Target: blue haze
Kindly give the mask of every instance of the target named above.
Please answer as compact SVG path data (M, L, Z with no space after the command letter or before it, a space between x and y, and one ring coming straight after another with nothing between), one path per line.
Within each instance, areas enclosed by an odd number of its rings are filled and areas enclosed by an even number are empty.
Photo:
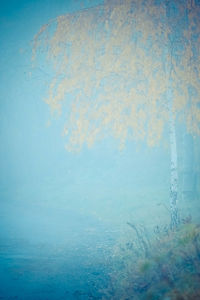
M52 117L43 99L47 90L47 84L50 74L41 66L32 72L31 65L31 41L42 25L59 15L100 3L100 1L58 1L54 0L36 1L25 1L1 1L0 14L0 80L1 84L0 99L0 163L1 167L0 180L0 299L43 299L93 299L89 296L96 293L98 299L98 289L102 284L96 279L100 273L105 281L109 267L108 260L114 243L126 226L127 221L143 222L150 227L163 218L169 219L165 209L169 188L169 149L161 144L154 148L148 148L142 143L129 142L124 150L120 152L117 143L110 138L96 145L91 149L84 148L80 154L69 153L64 149L65 141L62 135L62 123L59 119L54 121L47 127L48 122Z

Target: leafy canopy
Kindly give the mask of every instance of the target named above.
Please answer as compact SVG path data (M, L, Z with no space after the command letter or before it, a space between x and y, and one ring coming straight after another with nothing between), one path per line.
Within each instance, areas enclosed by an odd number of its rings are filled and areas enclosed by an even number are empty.
M187 125L188 131L195 135L200 135L200 40L200 5L194 1L188 0L183 1L125 0L107 0L101 5L88 9L60 16L42 27L34 39L33 52L33 60L45 49L47 61L53 68L53 77L49 85L48 97L44 100L50 107L52 111L63 112L64 103L68 102L69 107L64 128L64 133L67 137L67 143L66 148L70 151L79 151L85 143L89 148L95 142L110 134L119 140L120 146L123 147L127 139L146 140L151 147L161 139L164 126L169 122L169 110L167 92L171 88L173 97L173 109L174 117L181 117Z

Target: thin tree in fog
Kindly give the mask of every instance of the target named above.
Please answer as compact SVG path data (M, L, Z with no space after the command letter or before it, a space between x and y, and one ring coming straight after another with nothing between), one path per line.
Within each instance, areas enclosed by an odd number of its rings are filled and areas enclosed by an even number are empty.
M52 69L53 76L49 86L48 95L45 100L53 112L61 113L67 102L69 108L66 113L66 122L63 130L66 137L66 150L71 151L80 151L85 144L89 147L109 134L118 140L120 148L125 147L126 141L130 139L145 141L149 147L155 146L161 141L164 130L168 129L170 141L171 173L170 196L171 220L171 226L175 227L178 223L177 195L178 189L176 133L175 128L177 120L186 124L188 132L194 135L200 135L200 108L199 103L200 83L199 79L200 71L200 5L191 0L162 2L151 0L123 0L107 0L101 5L58 17L42 27L34 39L33 50L33 61L36 56L40 58L45 53L47 61Z

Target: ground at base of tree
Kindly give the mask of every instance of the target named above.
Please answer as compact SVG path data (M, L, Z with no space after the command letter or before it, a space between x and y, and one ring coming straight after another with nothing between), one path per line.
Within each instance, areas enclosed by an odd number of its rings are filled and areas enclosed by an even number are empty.
M200 225L192 223L191 217L183 219L177 230L172 231L168 226L160 227L156 226L152 235L144 226L136 226L128 222L128 224L133 230L132 240L126 241L116 247L112 262L112 268L110 274L110 282L107 289L103 291L104 296L101 299L142 300L194 300L200 299Z

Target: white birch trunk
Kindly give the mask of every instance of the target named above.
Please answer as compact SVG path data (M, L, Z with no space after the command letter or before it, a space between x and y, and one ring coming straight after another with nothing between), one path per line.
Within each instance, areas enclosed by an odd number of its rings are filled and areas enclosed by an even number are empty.
M171 229L175 229L178 225L179 223L179 219L177 203L178 197L178 164L177 149L176 134L175 119L175 115L173 111L173 97L170 73L167 72L169 76L167 76L168 83L167 96L167 102L169 114L169 130L170 152L170 193L169 197L170 205L170 210L171 224L170 222Z
M176 134L175 121L175 114L173 110L173 92L172 75L171 77L172 69L172 63L171 59L172 55L172 45L170 40L170 36L168 36L168 40L166 46L165 69L166 73L167 87L167 91L166 95L167 99L167 104L169 115L169 128L170 150L170 194L169 198L170 202L170 206L171 224L170 222L171 229L175 229L179 223L178 209L177 205L178 195L178 183L177 152ZM166 27L170 26L171 11L170 10L170 4L169 0L166 0Z
M170 133L169 131L170 139L170 203L171 223L171 228L173 229L177 227L179 222L178 209L177 205L178 195L178 176L177 155L177 150L176 135L175 122L175 118L172 107L172 102L168 99L171 103L170 104L170 108L169 115L170 113L169 121Z

